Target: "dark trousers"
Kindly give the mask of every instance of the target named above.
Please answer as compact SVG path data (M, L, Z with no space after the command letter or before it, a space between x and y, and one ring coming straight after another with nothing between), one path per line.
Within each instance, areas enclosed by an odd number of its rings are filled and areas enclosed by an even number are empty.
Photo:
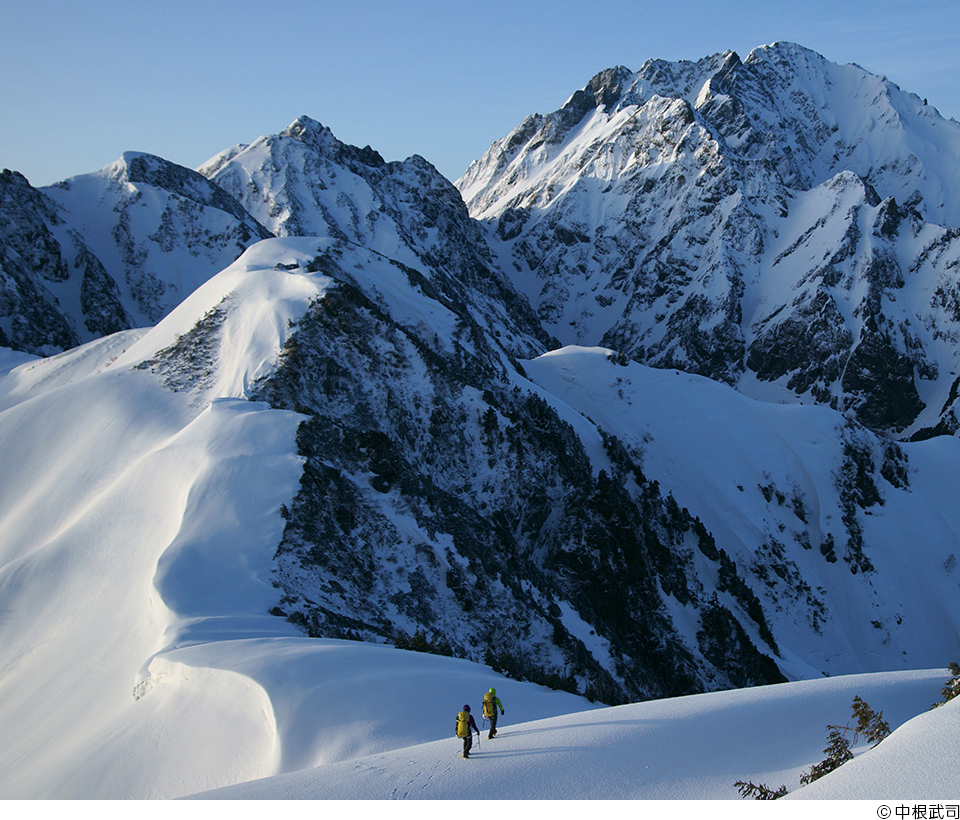
M496 728L498 716L495 710L493 715L486 718L490 725L490 729L489 731L488 738L493 738L496 732Z
M472 737L472 733L463 738L463 754L466 758L468 756L473 744Z

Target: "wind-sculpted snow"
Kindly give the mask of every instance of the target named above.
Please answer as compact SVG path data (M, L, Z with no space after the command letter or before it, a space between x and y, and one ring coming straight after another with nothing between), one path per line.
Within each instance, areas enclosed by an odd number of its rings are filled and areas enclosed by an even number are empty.
M956 766L948 747L957 709L922 715L960 649L958 126L887 82L786 43L735 55L601 71L558 112L528 117L459 181L475 218L456 189L422 157L387 163L375 150L340 143L328 129L304 116L276 135L225 151L196 172L135 152L99 173L34 190L18 173L0 174L0 797L176 797L285 774L214 796L241 797L735 797L737 779L792 787L819 760L827 724L845 720L851 697L862 695L903 729L809 792L813 796L909 795L911 781L937 790ZM505 732L468 763L457 756L453 715L496 685L508 710ZM927 739L953 768L922 757L934 779L910 781L910 755Z
M950 500L958 460L944 437L898 449L822 408L762 406L721 385L627 363L611 351L562 351L519 363L455 300L407 266L334 239L288 238L259 242L149 331L127 331L47 359L8 360L0 383L0 601L1 794L5 797L174 797L317 766L330 778L323 796L360 796L343 768L369 773L370 755L429 753L423 781L438 782L434 759L458 762L450 721L462 704L497 686L512 725L594 709L581 695L613 701L924 663L956 649L955 514ZM813 730L774 770L761 745L744 749L743 765L708 778L670 766L639 790L632 765L596 784L608 796L732 796L732 782L773 771L791 776L817 756ZM531 763L589 748L597 766L659 740L641 730L656 713L624 722L614 712L583 724L616 729L570 735L530 723L523 753ZM721 729L741 720L716 700ZM436 795L452 796L463 784L452 774ZM429 793L402 788L387 774L393 797ZM898 721L920 711L912 694ZM518 782L515 797L543 794Z
M853 676L633 704L537 720L515 719L516 689L505 690L503 701L508 711L493 741L482 734L468 761L459 758L458 741L452 737L195 795L191 799L354 800L740 800L735 782L750 781L789 789L789 799L855 799L875 801L927 801L955 805L955 769L958 759L950 734L958 729L960 710L950 705L929 713L930 697L943 679L943 671ZM896 731L873 750L858 742L856 759L807 787L800 788L800 776L822 758L827 724L848 723L852 699L859 696L882 713Z
M269 580L270 560L283 529L278 509L294 490L302 463L292 448L299 417L243 400L242 386L258 374L260 353L275 359L288 324L324 284L322 276L298 277L273 268L284 252L270 253L271 268L259 272L255 253L148 333L129 332L44 360L27 361L2 378L0 420L0 599L3 603L0 636L3 743L0 792L6 797L165 797L241 777L270 773L274 729L263 716L264 697L254 686L233 686L231 675L198 670L191 686L181 674L155 673L150 664L174 645L294 632L266 612L276 596ZM216 377L202 382L207 401L163 387L149 372L131 367L165 346L230 292L245 309L232 311L216 332L244 348L242 356L218 355ZM176 756L188 748L198 750L194 764L181 766ZM272 322L263 322L256 309L268 295Z

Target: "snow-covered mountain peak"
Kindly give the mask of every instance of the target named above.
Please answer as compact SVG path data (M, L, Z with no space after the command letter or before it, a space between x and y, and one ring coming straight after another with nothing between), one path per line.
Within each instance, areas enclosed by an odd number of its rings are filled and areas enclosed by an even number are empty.
M71 262L70 283L54 295L75 325L84 340L107 331L156 323L200 284L234 260L249 244L272 235L231 196L199 173L145 152L127 151L116 161L95 172L79 175L40 190L55 203L64 226L54 233Z
M681 98L694 107L727 158L754 161L762 160L774 166L786 185L807 189L848 168L871 180L882 196L894 195L899 202L919 206L930 221L953 226L960 225L960 171L941 157L956 156L960 147L960 128L913 95L855 65L838 66L813 51L793 43L779 42L752 50L743 62L732 50L695 61L648 60L635 74L620 66L599 73L553 114L526 120L515 131L491 147L487 157L471 165L458 183L473 214L486 213L481 204L491 198L481 194L495 175L503 174L503 159L530 154L545 140L558 143L591 111L602 105L610 120L624 106L645 106L654 97Z
M280 136L297 138L307 142L329 142L336 139L329 129L316 120L306 115L301 115L286 128L280 132Z
M891 83L854 65L840 66L795 43L779 42L753 50L744 61L730 51L693 61L647 60L636 74L620 67L598 74L557 112L529 117L468 168L457 184L473 216L487 225L500 264L531 301L548 330L565 344L606 345L648 364L692 371L783 401L818 401L856 414L866 425L896 433L921 434L922 428L953 430L951 386L960 365L956 351L941 342L957 319L942 312L954 287L946 256L932 251L953 245L960 220L960 128Z
M516 354L532 355L548 340L531 311L494 263L482 232L471 219L457 189L418 154L403 161L386 163L371 147L358 148L339 141L326 127L308 117L301 117L279 134L263 136L247 147L221 154L200 168L278 236L322 236L347 241L417 270L459 302L473 302L475 311L506 331L502 335Z
M270 235L236 200L198 173L146 153L129 151L97 172L79 175L43 189L33 189L20 174L6 174L0 182L0 250L3 260L3 297L0 301L0 340L21 350L48 355L104 335L156 322L193 289L238 256L252 242Z
M577 124L589 110L600 107L610 112L620 102L627 84L633 75L631 70L623 66L616 66L598 73L590 80L584 88L575 92L564 104L558 112L558 118L565 127L571 127Z
M200 173L148 153L128 151L123 153L119 161L110 166L110 176L125 183L142 192L146 186L182 198L201 206L214 208L230 215L247 225L252 234L264 239L268 234L251 217L236 200Z
M329 153L341 161L348 159L356 160L372 167L382 166L386 164L380 154L368 145L362 148L355 148L339 141L328 128L312 118L303 115L296 120L279 134L279 138L291 138L299 140L312 149L320 153Z
M692 790L700 795L731 796L734 776L796 774L823 745L819 726L772 766L768 749L738 741L759 711L780 716L804 690L830 698L833 722L852 694L901 692L898 722L932 702L938 666L957 656L960 452L960 235L935 213L951 211L956 128L886 81L785 42L750 52L600 71L554 113L530 116L471 167L457 189L420 155L388 163L373 149L347 145L311 117L215 156L197 172L133 151L106 168L39 191L16 173L0 173L0 341L49 358L0 352L0 735L0 796L168 796L317 765L328 794L362 796L376 779L358 758L448 735L447 706L410 725L410 702L461 704L493 682L531 718L588 708L583 696L609 703L809 678L773 697L773 686L528 727L515 751L541 771L543 744L563 735L577 750L562 767L568 784L589 736L618 760L625 746L658 748L681 714L717 710L713 747L737 746L744 754ZM590 783L603 796L673 795L677 768L687 774L689 745L677 749L652 782L647 765ZM409 795L411 760L426 780L450 770L449 748L423 746L383 768L394 795ZM823 697L809 697L805 723L822 716ZM462 796L467 774L432 794ZM84 714L63 730L63 713Z
M803 63L825 65L829 62L819 53L800 44L791 41L777 40L770 43L753 48L743 62L750 62L768 60L789 62L795 65Z

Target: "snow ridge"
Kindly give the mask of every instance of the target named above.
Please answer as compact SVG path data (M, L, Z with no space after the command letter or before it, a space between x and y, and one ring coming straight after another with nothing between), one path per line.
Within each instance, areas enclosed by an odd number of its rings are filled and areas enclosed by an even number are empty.
M108 168L39 191L13 171L0 175L0 620L0 797L180 797L245 783L216 797L465 797L472 783L514 772L504 797L735 797L735 779L791 783L821 755L824 725L843 718L854 693L865 697L900 729L808 795L914 794L909 756L927 739L945 748L923 788L949 791L957 762L948 740L957 709L926 712L960 646L957 375L957 129L915 98L854 66L836 66L804 48L779 42L750 53L602 71L552 115L531 115L452 186L422 157L387 164L374 149L346 145L311 118L215 157L197 172L133 151ZM451 736L451 716L492 685L503 695L511 722L467 771ZM707 726L724 757L689 758ZM547 757L564 783L542 777Z

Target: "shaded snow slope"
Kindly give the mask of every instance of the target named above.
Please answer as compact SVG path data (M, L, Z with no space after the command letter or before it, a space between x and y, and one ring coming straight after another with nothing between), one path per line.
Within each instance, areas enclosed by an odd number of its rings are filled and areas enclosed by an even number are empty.
M426 720L412 725L402 709L422 694L438 698L446 677L472 679L476 696L500 677L489 671L430 672L432 684L400 684L387 693L375 647L341 649L305 639L291 624L268 613L280 597L270 575L284 524L280 509L293 497L303 468L294 437L303 416L248 400L253 386L273 367L295 323L331 282L309 266L329 240L286 239L261 242L223 272L204 284L154 329L120 333L44 360L5 353L0 391L0 724L0 796L8 798L169 797L436 736L440 725ZM532 713L551 715L588 705L580 698L542 690ZM367 697L354 704L344 698L344 686L392 704L385 726L370 718ZM450 698L458 707L466 695L457 690ZM316 704L339 701L333 713Z
M944 673L904 671L937 666L956 655L956 521L949 489L956 486L955 439L892 446L825 408L767 406L702 378L627 364L609 350L565 348L513 368L503 350L457 321L462 304L437 298L427 279L334 239L286 238L259 242L151 329L119 333L45 360L6 354L0 360L0 725L0 797L177 797L282 774L328 796L410 795L411 778L433 796L476 796L442 766L458 763L451 716L493 684L500 690L519 744L501 763L517 772L515 797L546 796L537 777L546 754L566 776L572 796L729 796L737 778L789 778L818 761L826 723L845 719L855 693L899 724L935 701ZM311 458L322 465L357 454L329 443L346 429L328 421L340 405L351 420L351 392L305 391L308 355L344 354L350 338L358 368L338 383L415 394L431 384L419 362L453 357L446 397L459 432L492 416L491 432L557 425L561 441L584 451L575 472L603 503L617 490L605 471L621 470L623 484L637 490L641 467L664 493L646 497L651 523L681 522L674 544L684 575L651 572L649 606L604 608L619 590L574 587L570 579L620 577L592 559L599 527L581 542L563 541L568 565L542 605L544 632L503 636L535 652L559 636L584 671L616 668L622 629L652 625L705 669L742 673L723 653L737 634L742 646L780 646L777 662L800 688L769 687L596 711L584 698L506 679L484 665L354 642L310 639L270 611L292 598L276 568L307 459L297 450L305 400L321 402L311 413ZM543 577L504 567L487 599L473 581L454 590L445 571L471 566L457 551L489 521L478 514L447 534L458 507L421 520L393 485L396 475L368 455L382 439L363 444L352 478L359 493L392 515L387 545L413 576L426 547L448 560L435 575L478 610L503 597L507 583L537 604ZM384 601L351 592L349 568L360 552L344 556L346 571L322 577L361 616L375 604L400 606L415 627L456 613L378 565ZM738 759L703 759L678 769L698 731L736 737ZM763 753L783 713L795 714L805 741L778 756ZM456 382L462 372L499 374L500 403ZM275 387L291 408L279 411L257 400L282 359L287 370ZM453 476L490 481L499 475L484 458L458 463ZM505 416L520 396L536 396L535 417ZM902 669L870 678L821 680L821 674ZM336 596L302 584L295 593L331 606ZM566 757L570 748L583 752L596 785L572 775L585 759ZM365 310L390 332L360 337ZM529 437L523 447L540 457L558 443ZM664 752L635 759L629 752L643 746ZM407 374L386 386L377 373ZM431 433L430 447L453 447ZM403 758L404 782L390 762Z
M277 510L295 489L301 467L293 442L298 416L242 400L242 386L257 368L258 346L278 350L288 323L323 286L322 278L260 269L254 252L150 332L121 334L58 356L19 365L0 382L0 558L0 724L3 728L1 793L6 797L66 797L167 796L239 777L269 773L274 734L264 693L229 673L198 671L199 687L174 674L169 685L156 687L150 658L182 643L260 634L295 634L292 628L265 613L274 598L268 566L283 526ZM194 361L195 377L172 391L147 369L134 369L222 302L229 291L247 307L224 317L222 331L247 352L239 366L226 355L210 372ZM269 300L276 323L265 323L244 313ZM196 748L195 760L179 762L170 749Z
M619 440L636 455L646 475L697 515L741 569L760 598L781 654L777 664L791 677L930 667L959 652L960 609L955 568L960 532L960 510L949 500L960 479L960 442L948 437L892 447L827 408L770 404L750 399L709 379L630 363L622 367L609 349L569 347L523 364L532 381Z
M960 726L960 704L953 701L937 709L922 713L902 726L889 738L867 754L861 755L823 779L811 784L791 796L798 799L867 800L935 800L937 795L955 802L960 789L955 739Z
M734 783L748 780L775 788L785 784L794 797L807 797L806 789L799 789L800 774L822 759L827 724L849 723L852 698L861 696L895 728L927 709L937 696L944 670L852 676L647 702L516 723L524 717L507 695L503 700L508 712L494 740L483 733L469 760L462 760L455 737L222 789L195 797L223 799L536 799L659 800L740 799ZM861 799L948 797L957 793L956 766L960 758L950 737L960 719L960 709L954 704L913 720L873 750L855 747L859 759L810 787L810 797L843 797L843 776L858 769L877 779L870 788L854 790ZM916 759L909 756L922 737L932 741L930 752Z

